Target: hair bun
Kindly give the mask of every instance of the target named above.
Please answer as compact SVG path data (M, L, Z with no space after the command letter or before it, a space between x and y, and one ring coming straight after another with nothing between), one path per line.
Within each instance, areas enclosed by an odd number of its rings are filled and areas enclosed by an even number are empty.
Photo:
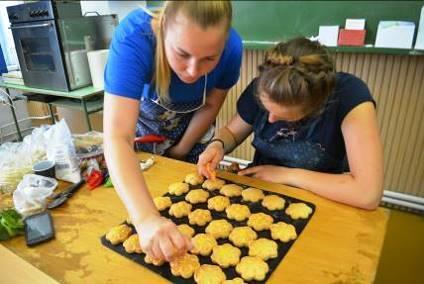
M268 64L277 65L281 65L290 66L294 64L295 62L295 60L293 56L287 55L280 55L272 52L267 55L266 61Z

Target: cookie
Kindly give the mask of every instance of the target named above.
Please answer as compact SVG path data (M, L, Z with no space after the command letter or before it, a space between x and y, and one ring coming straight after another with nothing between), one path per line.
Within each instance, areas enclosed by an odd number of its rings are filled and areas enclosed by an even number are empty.
M193 204L201 203L206 202L209 196L209 194L207 191L200 189L194 189L196 190L192 190L185 196L185 200L188 201Z
M230 266L234 266L238 264L240 259L241 252L239 248L233 246L227 243L225 243L225 244L217 246L214 247L212 252L211 259L214 263L218 264L219 266L223 268L227 268Z
M116 226L109 230L105 237L112 245L115 245L123 242L130 236L132 232L132 228L129 226L125 224L121 224L121 225Z
M195 234L195 230L193 228L186 224L180 224L182 225L178 225L177 227L180 233L183 233L181 234L185 235L190 238Z
M185 254L176 258L169 263L170 264L171 272L174 276L180 276L186 279L191 278L194 273L200 266L199 260L197 256L187 253L185 253Z
M213 197L208 200L208 209L214 210L220 212L224 211L230 204L230 200L228 197L219 195L214 197Z
M280 240L282 242L288 242L297 238L297 234L294 226L293 225L282 222L277 222L279 223L272 224L270 228L271 234L272 239L276 240Z
M211 191L220 189L225 185L225 181L220 179L210 180L212 179L207 179L202 185L202 187Z
M228 197L233 197L240 196L242 193L242 187L239 186L235 184L228 184L223 186L222 186L220 190L220 193Z
M269 210L273 211L274 210L278 210L283 209L285 204L285 200L282 198L276 195L271 194L273 195L268 195L264 197L261 204L266 208Z
M244 256L246 257L241 258L240 262L237 264L236 269L237 272L244 280L249 281L255 280L260 281L264 280L267 273L268 273L269 269L268 264L260 258L256 257L248 256Z
M164 210L168 208L172 205L172 202L170 198L169 197L161 196L159 197L157 197L153 200L157 209L160 211Z
M266 261L267 260L272 258L276 258L278 255L278 246L276 242L275 241L264 238L259 238L259 239L252 241L249 245L249 255L258 257Z
M203 284L215 284L213 283L220 284L227 279L225 274L220 267L216 265L204 264L203 264L195 271L194 278L196 282L196 283Z
M242 226L244 227L237 227L233 229L229 236L229 239L235 246L240 247L248 246L253 240L257 239L257 233L251 228L247 226Z
M209 210L201 209L196 209L196 210L192 212L188 215L189 221L190 224L193 225L203 226L205 225L213 219Z
M216 240L212 235L206 234L200 233L202 234L198 234L192 239L193 247L190 251L194 254L199 254L205 256L207 256L211 254L213 248L218 245Z
M157 259L153 259L148 255L146 253L144 260L146 263L156 265L154 266L159 266L163 264L165 261L166 260L160 259L161 260Z
M251 213L250 214L250 210L248 206L239 204L231 204L230 206L226 208L227 217L230 219L232 219L238 221L242 221L249 217Z
M242 191L242 197L244 201L253 202L257 202L263 199L264 198L264 194L262 190L256 188L250 187Z
M211 235L216 239L223 238L227 238L230 234L233 229L233 226L227 220L223 219L218 219L220 220L215 220L211 221L207 227L206 226L205 232Z
M185 178L185 182L192 185L198 185L204 182L204 177L200 175L196 172L195 173L191 173L186 176Z
M143 252L142 251L139 240L138 234L133 234L123 242L123 246L126 252L129 253L135 253L139 254Z
M306 219L312 212L312 208L311 208L304 203L293 203L289 205L285 212L288 215L293 219Z
M274 220L273 217L264 213L255 213L250 216L248 220L247 225L251 227L257 231L261 231L269 229L272 224Z
M169 210L169 214L177 218L180 218L184 216L188 216L191 211L192 207L192 205L184 201L180 201L180 202L171 205L171 206Z
M241 279L243 278L238 277L234 278L230 280L226 280L221 283L223 284L243 284L247 283L243 281L245 280Z
M173 195L179 196L189 191L189 186L187 183L181 182L176 182L169 185L168 190L169 193Z

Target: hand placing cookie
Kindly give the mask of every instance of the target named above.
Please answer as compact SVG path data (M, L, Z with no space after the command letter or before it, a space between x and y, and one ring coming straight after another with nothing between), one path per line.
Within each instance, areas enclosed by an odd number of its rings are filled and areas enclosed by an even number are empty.
M143 219L144 220L136 225L136 230L139 236L140 244L142 251L146 253L149 257L157 263L163 260L169 261L191 249L192 245L191 240L186 236L180 233L176 225L170 220L159 215L150 215Z

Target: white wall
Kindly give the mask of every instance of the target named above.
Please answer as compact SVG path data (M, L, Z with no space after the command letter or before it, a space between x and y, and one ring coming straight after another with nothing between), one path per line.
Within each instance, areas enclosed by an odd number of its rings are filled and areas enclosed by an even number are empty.
M113 14L117 14L120 21L129 13L135 9L146 6L146 1L81 1L81 8L83 15L87 12L97 11L100 15Z

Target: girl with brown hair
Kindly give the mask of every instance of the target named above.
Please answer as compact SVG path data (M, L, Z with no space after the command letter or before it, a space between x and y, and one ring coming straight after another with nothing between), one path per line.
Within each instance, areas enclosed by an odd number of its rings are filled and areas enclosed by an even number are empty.
M105 72L104 133L105 154L109 171L115 186L129 213L131 219L140 237L142 249L152 258L158 260L164 259L168 260L192 247L190 240L179 232L173 222L160 216L147 189L144 179L139 169L138 160L133 149L134 136L160 135L165 140L154 148L152 144L141 144L138 148L145 151L166 155L173 158L196 162L198 157L214 134L213 124L228 91L238 80L241 61L242 47L240 36L231 27L232 10L230 1L165 1L162 9L156 15L143 9L136 10L126 17L116 29L110 48L109 56Z
M327 198L353 206L371 210L377 207L382 196L383 172L383 157L374 101L365 83L353 75L335 71L333 62L327 50L318 43L304 38L298 38L277 45L266 54L264 63L259 67L260 77L253 80L240 97L237 104L237 113L226 127L222 128L199 158L198 167L200 173L209 177L207 166L216 167L226 153L230 152L253 132L254 136L252 143L255 151L253 163L239 173L272 182L280 183L305 189Z

